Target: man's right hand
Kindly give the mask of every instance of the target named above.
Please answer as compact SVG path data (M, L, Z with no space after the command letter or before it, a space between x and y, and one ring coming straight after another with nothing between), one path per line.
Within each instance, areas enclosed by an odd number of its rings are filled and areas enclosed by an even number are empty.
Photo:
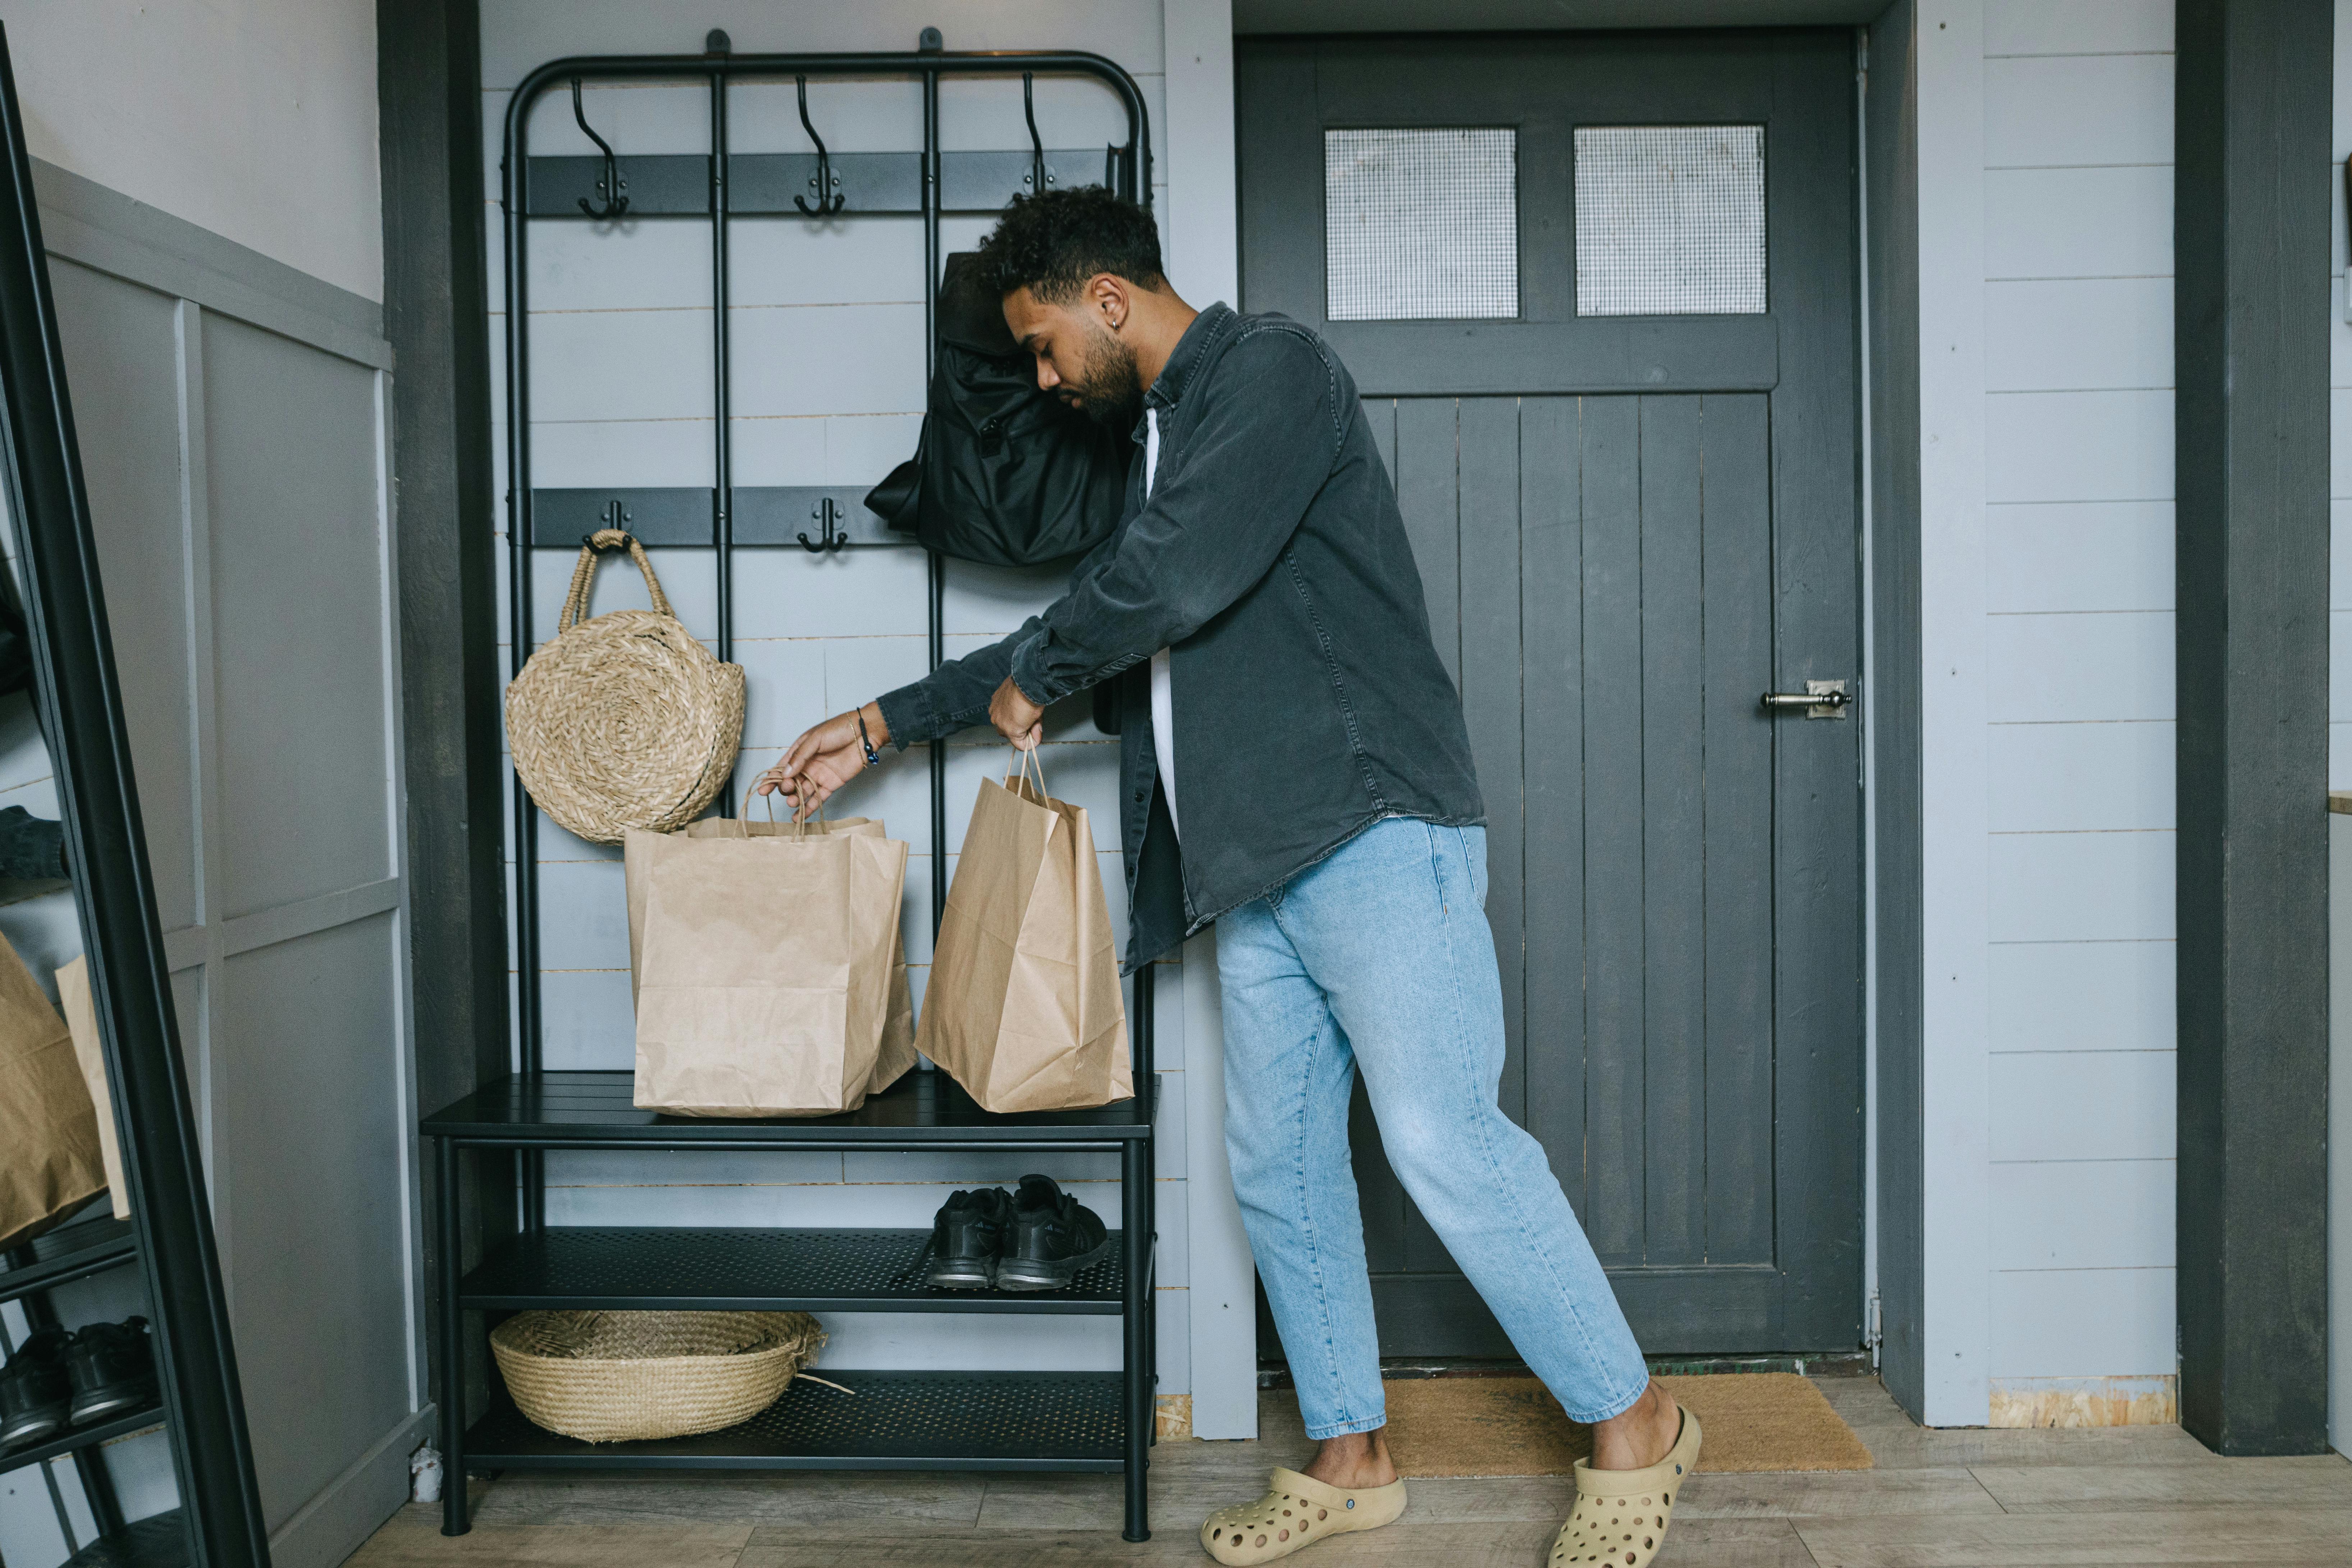
M789 748L782 761L761 774L753 788L762 796L782 790L796 820L809 820L835 790L866 768L857 712L854 710L832 717L803 733ZM888 732L877 703L867 703L863 710L866 734L877 750L887 742Z

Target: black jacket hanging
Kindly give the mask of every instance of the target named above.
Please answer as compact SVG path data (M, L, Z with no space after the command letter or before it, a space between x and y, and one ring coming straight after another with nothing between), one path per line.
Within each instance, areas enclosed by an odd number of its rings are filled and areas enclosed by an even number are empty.
M913 533L926 547L959 559L996 565L1030 565L1076 557L1108 537L1118 522L1134 445L1129 432L1105 430L1037 386L1034 359L1014 342L1003 318L1001 300L986 283L976 253L955 253L947 258L938 305L938 360L915 458L901 464L866 498L866 505L893 528Z

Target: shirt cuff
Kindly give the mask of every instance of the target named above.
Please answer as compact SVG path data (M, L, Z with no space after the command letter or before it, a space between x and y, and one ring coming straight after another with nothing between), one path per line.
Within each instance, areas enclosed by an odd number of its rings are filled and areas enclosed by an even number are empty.
M1070 689L1051 679L1045 670L1045 647L1049 634L1042 630L1014 650L1009 662L1008 677L1025 698L1041 708L1049 706L1068 694Z
M911 745L936 739L941 731L929 681L917 681L883 695L876 700L890 738L884 743L901 752Z

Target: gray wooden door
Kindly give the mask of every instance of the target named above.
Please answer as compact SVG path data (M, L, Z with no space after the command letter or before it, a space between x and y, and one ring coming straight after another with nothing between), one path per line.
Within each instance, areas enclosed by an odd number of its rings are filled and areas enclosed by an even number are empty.
M1507 996L1506 1110L1542 1140L1647 1350L1655 1354L1853 1349L1861 1335L1862 947L1858 722L1766 713L1759 694L1860 676L1853 108L1849 36L1830 32L1246 41L1238 67L1244 309L1282 310L1323 331L1356 374L1413 538L1439 646L1461 689L1489 817L1489 904ZM1384 1354L1510 1355L1510 1346L1388 1169L1359 1089L1355 1153Z

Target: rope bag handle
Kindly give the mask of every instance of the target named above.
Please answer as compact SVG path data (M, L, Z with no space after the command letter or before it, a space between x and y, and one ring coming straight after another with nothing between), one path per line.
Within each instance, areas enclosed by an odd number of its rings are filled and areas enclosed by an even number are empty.
M776 823L773 807L781 791L772 792L763 796L757 795L758 781L747 788L738 822L738 837L748 837L752 804L755 798L766 802L767 820L772 826ZM786 817L791 828L790 837L796 840L807 837L813 822L816 833L821 837L830 833L830 826L824 817L825 803L820 802L814 816L804 822L795 812Z
M1007 789L1012 789L1017 782L1028 779L1034 765L1035 789L1041 799L1049 795L1044 776L1042 759L1036 747L1025 748L1014 747L1016 761L1014 769L1008 772L1004 783Z
M601 552L625 547L646 584L654 611L675 619L675 614L642 545L635 537L621 530L604 528L587 536L583 541L559 620L558 637L572 628L584 612Z

